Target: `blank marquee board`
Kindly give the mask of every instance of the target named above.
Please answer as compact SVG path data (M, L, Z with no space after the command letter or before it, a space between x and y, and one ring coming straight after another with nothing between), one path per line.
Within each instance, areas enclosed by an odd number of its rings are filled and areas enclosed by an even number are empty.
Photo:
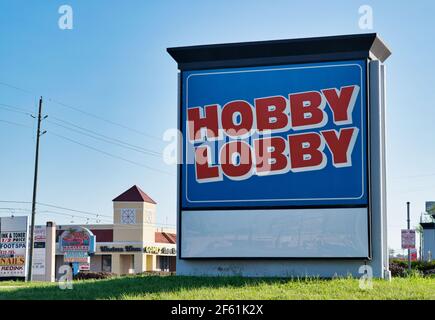
M390 53L375 34L362 35L173 48L167 50L179 64L179 128L182 134L180 145L178 181L178 260L183 261L197 261L196 266L205 259L221 264L219 260L294 259L359 259L367 262L373 259L373 213L382 226L383 189L383 118L376 112L374 120L378 125L372 126L372 110L381 110L383 96L382 63ZM381 193L374 202L372 189L374 180ZM379 86L373 87L373 81L378 81Z

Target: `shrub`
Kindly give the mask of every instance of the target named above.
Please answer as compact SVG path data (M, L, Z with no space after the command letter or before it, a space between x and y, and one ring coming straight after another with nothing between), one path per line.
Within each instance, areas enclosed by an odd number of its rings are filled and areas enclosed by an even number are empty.
M80 280L97 279L107 279L112 278L116 276L116 274L110 272L106 272L100 271L102 272L84 271L80 271L75 277L76 280Z
M416 261L412 262L412 268L414 268L421 271L425 272L426 271L435 270L435 262L419 261Z
M391 275L394 277L401 277L405 276L406 272L405 270L406 270L404 265L396 261L392 261L391 260L389 268L390 266Z
M410 274L420 274L427 276L426 275L430 276L435 274L435 261L430 262L424 261L412 261L411 266L413 273ZM397 276L401 277L404 276L409 275L408 266L408 262L403 260L393 259L390 263L390 270L393 276Z
M435 277L435 268L433 269L423 271L423 273L426 277L427 276Z

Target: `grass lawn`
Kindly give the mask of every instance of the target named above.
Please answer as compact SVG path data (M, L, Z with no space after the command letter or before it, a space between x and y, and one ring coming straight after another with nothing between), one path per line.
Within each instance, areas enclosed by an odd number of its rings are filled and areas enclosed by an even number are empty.
M29 284L21 282L0 282L0 299L428 299L435 300L435 277L429 278L418 277L400 278L393 278L391 282L380 280L373 280L373 289L361 290L357 279L336 279L332 280L312 279L268 279L232 277L197 277L175 276L133 276L102 280L74 281L72 290L60 290L57 283L35 283Z

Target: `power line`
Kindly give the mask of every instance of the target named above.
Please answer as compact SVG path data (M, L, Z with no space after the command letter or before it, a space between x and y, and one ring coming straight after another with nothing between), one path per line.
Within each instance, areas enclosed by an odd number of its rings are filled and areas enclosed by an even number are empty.
M428 177L435 176L435 173L430 173L428 174L423 174L407 176L395 177L391 178L394 179L408 179L417 178Z
M407 190L397 191L397 193L401 194L416 193L414 192L429 191L435 189L435 186L428 186L426 187L422 187L416 188L409 190Z
M0 200L0 203L8 203L23 204L31 204L31 202L26 201L22 201L6 200Z
M112 154L107 152L93 147L77 141L53 132L54 131L50 131L49 133L60 138L79 145L81 146L117 159L125 161L129 163L149 169L149 170L165 174L170 176L174 176L174 175L168 172L140 163L127 159L117 155ZM0 119L0 122L3 122L12 125L28 128L32 128L33 127L22 124L5 120ZM105 141L109 143L111 142L107 141Z
M37 204L42 206L54 208L68 211L80 213L96 216L103 217L110 217L110 216L98 214L93 212L85 211L74 209L64 207L51 204L49 204L37 202Z
M71 122L60 119L56 117L51 117L58 121L68 125L79 129L96 135L107 139L113 140L131 147L139 149L157 155L161 156L161 153L156 151L139 146L126 142L122 140L107 136L94 131L77 125Z
M86 128L80 126L71 122L63 120L57 117L51 117L57 121L46 120L55 125L66 129L104 142L109 143L148 155L161 157L162 154L159 152L129 143L116 138L110 137ZM7 104L0 103L0 108L9 111L32 116L31 112L23 108ZM73 127L92 134L93 135L86 134L78 130L69 127ZM60 122L66 124L67 126L61 124L56 122Z
M86 128L80 126L68 121L66 121L56 117L51 117L57 121L46 120L55 125L66 129L104 142L109 143L132 150L138 152L152 156L161 157L162 154L159 152L129 143L116 138L110 137ZM14 106L0 103L0 107L8 111L19 113L32 116L32 115L28 110ZM74 127L83 131L76 130L69 127ZM57 122L65 123L67 126L63 125ZM87 134L81 131L87 132L92 134Z
M5 123L11 125L27 128L31 128L33 127L23 124L19 123L6 120L0 119L0 122Z
M52 121L46 120L51 123L56 125L89 137L109 143L145 154L158 157L162 155L155 151L136 146L115 138L113 138L100 134L88 129L81 127L60 119L56 118L58 120L79 128L82 130L91 132L96 135L100 136L105 138L100 138L62 125ZM115 155L111 154L107 152L87 145L74 140L55 133L50 130L50 133L61 138L80 145L82 146L104 154L142 167L165 174L173 176L171 173L155 168ZM31 127L25 125L4 120L0 120L2 122L14 125L31 128Z
M11 212L14 211L30 211L30 209L19 208L9 207L4 207L0 208L0 210L7 210Z
M34 93L26 89L21 88L4 82L0 82L0 86L1 85L17 90L31 95L36 96Z
M149 169L149 170L165 174L170 176L174 176L171 173L155 168L127 159L117 155L112 154L107 152L93 147L83 143L77 141L66 137L62 135L52 132L54 131L49 131L49 133L57 137L70 142L81 146L89 149L106 155L113 158L120 160L142 167Z
M114 227L118 228L127 229L135 229L138 225L128 225L113 223L110 216L98 215L94 218L76 214L71 214L63 212L56 211L50 210L45 210L41 211L36 211L37 215L44 214L44 215L51 214L64 216L73 218L77 218L89 220L95 220L97 223L102 222L113 224ZM14 211L20 211L20 214L31 214L31 209L21 208L8 207L6 208L0 208L0 210L8 210L12 215ZM150 225L158 227L175 227L175 224L163 223L156 223L152 224L144 223L144 225ZM82 212L86 213L86 211L75 210L63 207L55 206L49 206L51 207L60 208L65 210L69 210L80 213ZM101 218L103 217L107 217L111 219Z
M111 220L98 217L95 217L93 218L81 215L74 214L70 214L56 211L50 210L43 210L45 211L40 211L36 212L39 214L44 213L49 213L66 216L74 218L80 218L88 220L94 220L97 222L103 221L106 222L112 222Z
M74 212L79 213L81 213L98 217L106 217L111 218L111 216L107 215L102 215L98 213L94 212L80 210L52 204L37 202L36 204L40 206L48 207L58 209ZM31 202L27 201L4 200L0 200L0 203L4 203L21 204L31 204Z
M51 217L54 215L59 215L67 217L74 219L82 219L87 221L91 220L95 220L97 224L98 222L99 224L102 220L103 221L107 223L112 222L110 221L105 219L91 218L85 216L77 215L73 215L65 213L58 212L47 210L43 211L38 211L36 212L37 216L42 215L50 216ZM19 213L22 214L26 214L28 215L32 213L30 212L26 213L22 212Z
M113 221L106 219L101 219L97 217L96 218L92 218L80 215L74 214L63 213L55 211L50 210L46 210L44 211L37 211L36 214L37 216L42 215L46 215L50 216L55 215L59 215L69 217L73 219L76 218L83 219L88 221L91 220L95 220L97 224L98 223L102 221L107 223L111 223ZM32 210L28 209L6 208L0 208L0 213L2 210L6 210L12 215L17 213L20 214L30 215Z
M18 107L7 104L0 103L0 108L11 112L14 112L27 115L32 115L31 112L25 109Z
M60 101L56 100L52 98L48 98L48 100L63 107L68 108L88 116L99 120L110 124L130 131L161 142L161 139L155 136L146 133L141 131L127 126L122 124L102 117L93 113L91 113L80 108L73 106L69 104L66 104Z
M45 206L57 208L74 212L74 214L70 214L65 212L61 212L52 210L40 210L36 211L37 214L50 213L69 217L86 219L89 220L101 221L113 224L115 226L118 228L131 229L137 227L136 225L131 225L117 224L112 222L112 217L107 215L102 215L91 213L84 211L76 210L58 206L44 204L38 203L40 205L45 205ZM31 210L26 208L6 207L0 207L0 211L2 210L6 210L12 213L14 211L21 211L20 214L30 214ZM152 225L157 227L161 226L166 227L175 227L175 224L163 223L158 223L152 224L144 223L144 225ZM75 212L93 215L94 217L90 217L76 214ZM23 213L23 211L24 211L29 213Z
M158 141L162 142L161 138L146 133L131 127L125 125L100 116L77 107L70 104L67 104L51 97L46 97L47 100L61 106L75 111L85 115L99 120L118 127L122 128L149 138ZM31 95L34 97L39 96L34 93L26 89L13 85L4 82L0 82L0 85L14 89Z
M164 226L169 227L173 227L177 226L175 224L161 223L143 223L131 224L113 223L113 226L117 228L130 229L134 229L141 225L149 226L164 227Z
M117 224L112 222L112 220L98 217L92 218L86 216L74 214L69 214L64 212L60 212L51 210L44 210L42 211L36 211L37 215L49 215L51 214L64 216L72 218L77 218L84 219L88 221L90 220L94 220L98 223L101 222L105 222L111 224L115 227L119 229L129 229L129 230L137 228L139 224L135 225L131 225ZM30 209L18 208L0 208L0 210L7 210L12 214L16 211L20 211L19 214L25 214L29 215L32 211ZM161 223L157 223L151 224L147 223L143 223L143 225L151 225L157 227L175 227L175 224Z
M78 133L85 136L91 137L98 140L102 141L135 151L141 153L152 156L161 157L161 153L156 152L152 150L143 148L139 146L133 145L118 139L109 137L91 130L84 128L63 120L56 118L56 120L67 124L67 125L75 127L81 130L77 130L69 127L47 119L48 122L71 131ZM91 132L91 134L86 133L81 131Z

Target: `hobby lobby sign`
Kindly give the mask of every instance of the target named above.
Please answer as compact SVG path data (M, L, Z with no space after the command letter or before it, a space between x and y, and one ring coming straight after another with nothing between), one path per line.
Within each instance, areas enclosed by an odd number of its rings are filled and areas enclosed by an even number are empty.
M254 175L260 176L319 170L323 170L329 161L336 168L352 166L352 152L360 130L353 123L353 112L360 88L357 84L337 88L327 88L311 91L290 93L286 96L280 95L255 98L251 101L240 99L229 101L222 106L216 103L198 107L191 107L187 109L189 143L198 144L194 148L194 160L196 179L199 183L208 183L222 180L224 176L232 180L241 180L248 179ZM220 144L203 145L208 141L220 141ZM217 164L212 164L212 157L217 157ZM334 125L334 129L327 128L329 123ZM330 151L328 156L324 151L326 147ZM326 112L327 107L330 112Z
M366 61L348 61L246 68L186 71L182 73L181 118L180 126L183 134L183 162L181 166L181 188L183 207L205 207L299 205L365 204L367 200L367 80Z
M178 128L177 217L177 273L184 275L303 276L312 275L326 277L350 274L357 276L390 277L385 259L386 245L385 165L385 60L391 53L376 33L340 36L237 43L168 48L168 53L177 61L179 72Z

